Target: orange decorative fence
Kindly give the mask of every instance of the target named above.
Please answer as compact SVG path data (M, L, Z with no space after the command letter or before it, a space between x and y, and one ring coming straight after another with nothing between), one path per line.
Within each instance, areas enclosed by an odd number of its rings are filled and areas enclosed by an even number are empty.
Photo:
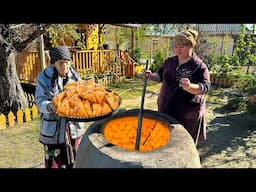
M71 51L72 58L76 68L82 77L89 72L95 74L100 74L105 72L109 72L113 74L128 77L134 77L135 73L135 61L129 57L128 53L121 51L117 52L112 50L91 50L86 51ZM17 55L16 60L16 64L18 75L20 80L24 80L28 82L35 83L38 73L42 70L39 52L22 52ZM46 54L46 64L49 64L49 58Z
M6 129L7 127L11 127L15 125L16 124L20 124L24 122L28 122L37 117L38 117L38 110L36 105L34 103L31 108L28 107L27 106L23 112L20 108L15 115L11 110L6 117L4 114L0 114L0 129Z
M126 77L134 77L135 73L135 62L130 56L128 53L120 50L119 53L121 59L124 60L125 64L126 63L125 71Z
M40 56L38 52L21 52L17 55L16 60L16 66L18 75L20 80L24 80L30 82L36 82L36 79L37 75L42 69L40 62Z

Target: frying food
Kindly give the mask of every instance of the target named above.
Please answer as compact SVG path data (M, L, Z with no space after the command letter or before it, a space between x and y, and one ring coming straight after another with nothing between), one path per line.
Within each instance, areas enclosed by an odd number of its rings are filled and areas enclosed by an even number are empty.
M111 120L106 123L104 127L104 137L111 143L122 148L130 150L135 150L136 138L137 134L138 116L125 116L123 117L119 117ZM151 151L159 148L167 144L171 137L171 133L166 123L160 120L154 119L153 118L143 117L142 126L141 137L139 151L144 152Z

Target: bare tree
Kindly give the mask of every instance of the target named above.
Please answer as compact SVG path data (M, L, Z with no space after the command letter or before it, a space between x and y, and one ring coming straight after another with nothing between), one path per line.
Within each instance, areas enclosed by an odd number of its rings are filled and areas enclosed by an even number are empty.
M15 112L19 109L23 109L28 106L28 102L26 98L17 74L15 60L17 53L25 49L28 45L30 43L37 38L42 34L45 33L49 25L40 24L20 24L16 25L10 24L0 24L0 113L6 114L10 111Z

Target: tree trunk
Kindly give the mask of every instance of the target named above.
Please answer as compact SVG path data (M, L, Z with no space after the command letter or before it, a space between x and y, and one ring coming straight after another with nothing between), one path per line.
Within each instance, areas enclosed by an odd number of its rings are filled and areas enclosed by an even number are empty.
M20 82L17 73L15 59L16 55L16 51L9 49L8 51L8 47L1 47L0 50L0 103L0 113L7 114L11 111L15 114L19 108L20 109L24 110L24 108L28 106L28 102L26 98Z
M23 51L31 42L42 34L46 32L46 30L51 24L41 24L37 25L36 29L29 31L22 39L22 37L26 33L22 33L22 30L20 29L16 31L14 29L17 25L4 24L0 24L0 112L6 115L11 111L15 114L19 109L24 110L28 106L28 102L23 90L17 74L16 65L15 59L17 52Z

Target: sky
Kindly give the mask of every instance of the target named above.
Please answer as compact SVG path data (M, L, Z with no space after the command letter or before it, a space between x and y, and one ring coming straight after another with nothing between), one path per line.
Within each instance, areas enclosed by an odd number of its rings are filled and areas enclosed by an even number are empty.
M247 28L251 29L251 28L253 24L245 24Z

